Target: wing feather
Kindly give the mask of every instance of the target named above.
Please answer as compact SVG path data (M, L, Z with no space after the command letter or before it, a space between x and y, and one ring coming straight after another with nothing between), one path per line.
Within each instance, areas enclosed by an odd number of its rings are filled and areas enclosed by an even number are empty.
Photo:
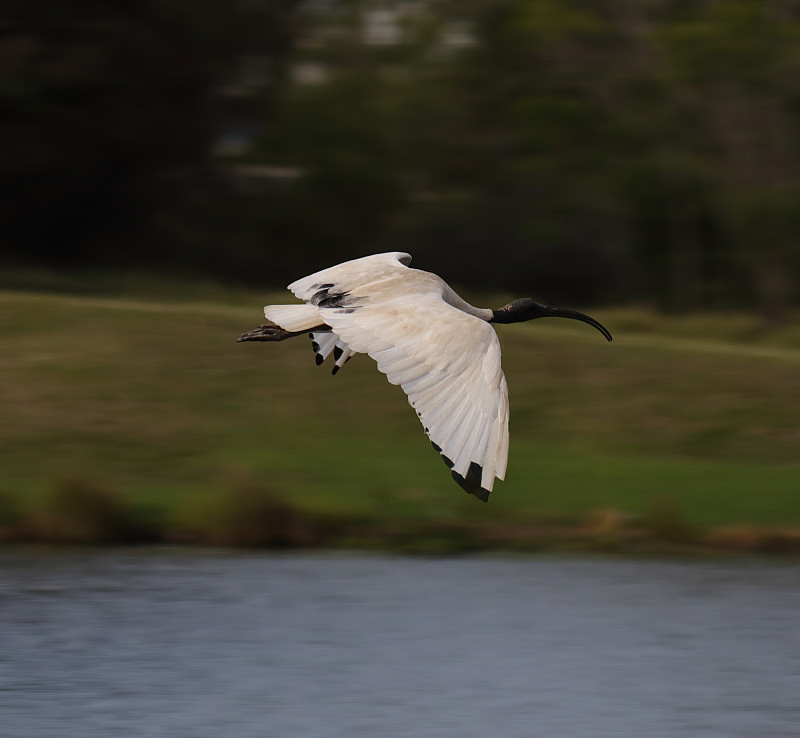
M435 424L430 427L430 434L437 444L442 450L442 454L449 458L453 463L453 469L459 473L464 473L463 464L457 466L456 461L459 457L462 449L458 442L459 437L465 435L462 431L468 430L465 426L474 408L470 405L469 398L465 397L458 402L457 407L451 412L439 424Z
M494 329L487 323L444 302L439 293L405 295L387 300L354 301L355 308L320 308L322 318L352 351L370 354L390 382L402 386L432 442L449 461L456 480L470 492L486 500L495 477L502 478L505 472L508 447L508 402L506 382L500 365L500 346ZM331 274L320 273L292 285L298 297L302 297L318 283L339 290L343 285L319 279L333 279Z
M332 370L332 374L336 374L339 370L356 352L351 349L336 333L330 331L326 332L313 332L309 334L315 354L316 361L318 365L322 364L327 357L333 352L334 357L334 365Z
M320 271L295 281L288 285L288 289L298 298L306 301L310 300L323 285L336 286L337 291L348 291L354 286L364 287L386 278L395 272L398 268L407 266L411 261L411 255L401 252L390 252L360 258L348 261Z
M481 412L474 406L469 406L462 411L454 432L446 444L453 450L453 470L464 476L468 469L471 461L470 457L473 446L470 442L482 424Z

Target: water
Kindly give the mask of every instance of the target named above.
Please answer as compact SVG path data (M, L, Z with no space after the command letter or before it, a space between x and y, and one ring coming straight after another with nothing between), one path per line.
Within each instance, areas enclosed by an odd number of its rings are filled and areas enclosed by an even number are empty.
M693 563L542 558L518 559L469 558L435 559L305 555L232 555L223 553L127 552L115 551L49 556L5 553L0 558L0 733L3 738L78 738L144 736L176 738L353 737L563 738L778 737L800 736L800 564L759 562Z

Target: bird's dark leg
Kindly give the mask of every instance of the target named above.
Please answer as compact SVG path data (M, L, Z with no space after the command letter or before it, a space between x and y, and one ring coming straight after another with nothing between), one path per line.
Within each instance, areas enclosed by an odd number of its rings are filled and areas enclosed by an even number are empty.
M330 330L329 326L322 325L309 330L297 331L296 332L288 331L276 325L269 325L265 324L242 334L237 338L237 342L256 341L268 342L271 341L281 341L293 337L307 334L310 332Z

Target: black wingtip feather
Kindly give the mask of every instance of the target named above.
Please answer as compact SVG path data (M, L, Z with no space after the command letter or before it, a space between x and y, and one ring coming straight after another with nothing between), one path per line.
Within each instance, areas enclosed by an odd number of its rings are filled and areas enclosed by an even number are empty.
M317 366L321 365L324 361L324 357L320 354L316 354L315 357L315 361Z
M431 444L436 451L440 454L442 459L449 469L452 469L454 462L445 455L442 450L435 442L431 441ZM427 434L427 428L426 431Z
M490 492L481 486L482 470L482 466L472 461L465 477L452 470L454 462L441 452L442 450L435 442L431 441L432 446L441 456L444 462L451 471L453 479L467 492L473 495L484 502L488 502Z
M472 461L465 478L453 471L451 473L454 480L467 492L473 495L485 503L488 502L490 492L481 486L482 468L478 463Z

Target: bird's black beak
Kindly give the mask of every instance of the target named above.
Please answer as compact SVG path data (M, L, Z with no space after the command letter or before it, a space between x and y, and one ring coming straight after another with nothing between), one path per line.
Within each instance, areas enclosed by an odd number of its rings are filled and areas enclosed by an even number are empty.
M593 318L578 311L564 308L552 307L543 306L541 317L556 317L574 319L587 323L595 328L610 342L613 340L611 334L603 325Z

